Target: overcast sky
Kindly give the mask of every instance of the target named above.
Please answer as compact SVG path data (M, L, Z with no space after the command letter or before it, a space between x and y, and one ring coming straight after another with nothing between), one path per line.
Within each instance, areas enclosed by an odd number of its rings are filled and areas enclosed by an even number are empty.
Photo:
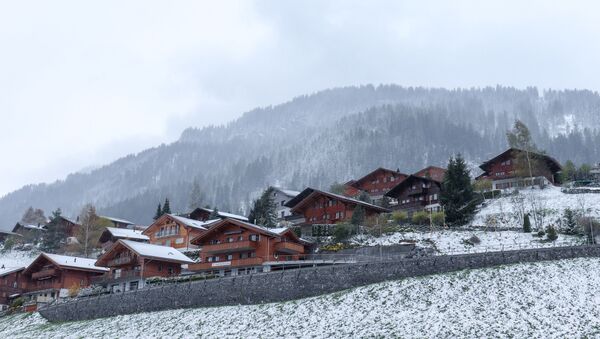
M0 1L0 150L3 156L0 165L0 196L29 183L50 182L83 168L104 164L121 156L175 140L185 127L224 123L255 107L279 103L297 96L336 86L389 83L443 87L468 87L500 84L521 87L533 85L543 88L600 88L600 6L592 2L510 1L392 1L388 2L316 1L188 1Z

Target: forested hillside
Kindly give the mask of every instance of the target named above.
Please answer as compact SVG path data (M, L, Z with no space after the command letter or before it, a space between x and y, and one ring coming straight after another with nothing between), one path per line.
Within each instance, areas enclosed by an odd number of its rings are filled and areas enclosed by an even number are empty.
M504 87L456 90L415 88L387 85L338 88L296 98L284 104L252 110L225 126L186 129L178 142L130 155L89 173L75 173L56 183L27 186L0 199L0 221L3 229L11 228L28 206L41 208L48 212L60 206L67 215L75 215L84 204L90 202L96 205L100 213L130 219L139 223L149 223L158 203L168 197L175 212L187 210L192 181L196 180L202 188L205 204L234 212L245 213L249 202L264 186L271 184L301 189L308 185L325 188L335 181L341 182L360 175L380 166L411 172L427 165L444 165L451 154L460 152L474 165L506 148L505 133L517 117L528 125L538 146L562 161L570 159L577 163L600 161L600 94L588 91L548 91L540 94L534 87L523 90Z

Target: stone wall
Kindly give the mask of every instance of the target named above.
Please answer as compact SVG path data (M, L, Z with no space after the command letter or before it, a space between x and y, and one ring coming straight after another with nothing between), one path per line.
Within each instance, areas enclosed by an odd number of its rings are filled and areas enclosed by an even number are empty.
M465 269L474 269L523 262L531 262L582 257L600 257L600 246L578 246L485 253L427 257L418 259L400 259L375 262L309 268L191 282L168 285L97 297L84 298L66 303L56 304L40 310L41 315L53 322L91 319L126 314L182 308L267 303L304 298L389 280L455 271Z

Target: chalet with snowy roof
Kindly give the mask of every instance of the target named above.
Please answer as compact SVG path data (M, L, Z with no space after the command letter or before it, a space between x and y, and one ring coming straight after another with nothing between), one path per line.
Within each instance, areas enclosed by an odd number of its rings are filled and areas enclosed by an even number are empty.
M100 285L108 288L113 292L127 291L145 287L146 279L152 277L168 277L180 275L182 266L194 263L193 261L178 250L172 247L156 245L130 240L121 240L116 242L103 254L98 259L96 263L97 266L107 267L110 271L101 276L95 277L92 280L95 285Z
M423 210L432 211L437 211L441 210L440 200L441 186L443 178L443 174L421 176L426 173L419 170L418 175L413 173L385 194L396 202L392 209L406 212L410 215L415 212Z
M69 297L69 290L77 290L84 287L90 286L92 277L106 273L109 269L95 266L96 259L92 259L45 253L41 253L22 273L25 289L28 292L23 295L26 299L34 304L46 303L51 302L57 299Z
M135 223L132 222L124 219L117 218L106 216L101 216L99 217L108 220L114 224L112 225L116 228L128 228L130 229L134 227Z
M11 300L15 299L22 294L26 287L26 283L24 283L21 277L22 272L25 270L25 267L8 267L2 266L0 269L0 310L5 310L10 304Z
M345 195L357 197L362 192L368 193L372 200L377 200L382 199L385 194L392 188L407 177L408 175L400 172L398 169L396 171L384 168L379 168L356 180L351 181L346 184L346 188Z
M271 197L276 206L275 211L278 219L283 220L287 217L292 215L290 208L285 205L287 202L299 194L301 192L297 191L291 190L274 187L272 194L271 192Z
M332 193L311 188L307 188L285 205L291 208L292 213L303 215L304 219L304 224L312 225L313 224L335 224L341 222L347 222L351 220L354 209L358 206L364 207L366 218L372 218L377 216L381 213L389 212L388 209L372 204L344 196Z
M16 233L9 231L0 231L0 242L4 242L7 238L12 237L22 237L22 235L18 233Z
M267 228L234 219L225 219L216 223L206 232L192 240L193 244L201 247L199 262L189 265L189 270L224 276L247 274L275 270L290 266L308 265L309 263L301 260L308 249L311 243L301 239L289 228Z
M13 228L12 233L17 234L27 238L34 237L40 237L46 230L45 225L39 224L35 225L31 224L26 224L21 222L17 222Z
M99 243L104 250L105 250L113 245L116 242L121 239L125 240L129 240L143 242L149 242L150 238L146 235L142 234L142 231L130 229L120 228L107 227L105 231L102 234L99 239Z
M492 183L492 189L505 190L523 187L531 186L532 184L540 186L547 185L554 185L557 181L557 175L562 169L560 163L555 159L547 155L535 152L526 152L522 150L514 148L509 149L485 162L479 167L485 172L476 178L478 180L490 180ZM526 160L527 154L533 166L530 173L529 166Z
M203 221L187 218L172 214L165 214L142 232L142 234L148 236L150 244L161 245L171 247L184 251L193 250L198 249L190 241L207 230L211 225L220 219Z
M186 215L187 218L200 221L208 221L214 213L214 209L204 208L197 208L190 213ZM217 217L220 219L230 218L235 219L242 221L248 221L247 217L226 212L217 211Z

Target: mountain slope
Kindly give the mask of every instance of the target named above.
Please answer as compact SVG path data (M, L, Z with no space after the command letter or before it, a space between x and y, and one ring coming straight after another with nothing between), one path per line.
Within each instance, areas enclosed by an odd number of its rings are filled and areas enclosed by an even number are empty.
M159 201L168 196L175 211L183 211L187 209L191 181L197 180L202 187L206 204L217 205L219 209L242 213L246 212L250 201L267 184L277 184L297 189L310 185L325 188L334 181L342 181L361 175L376 167L384 166L410 172L429 164L444 165L451 154L461 152L468 160L477 163L501 151L505 146L505 132L517 117L528 124L538 144L561 160L571 159L577 162L593 162L600 159L600 96L593 91L549 91L540 96L536 88L521 90L506 87L460 90L413 88L387 85L378 87L368 86L332 89L301 97L280 105L255 109L224 126L185 130L178 142L153 148L123 158L88 173L71 174L64 180L49 184L27 186L0 199L0 221L5 229L10 228L28 206L42 207L47 213L60 206L67 215L74 215L87 202L95 203L100 212L125 218L141 223L149 223Z

